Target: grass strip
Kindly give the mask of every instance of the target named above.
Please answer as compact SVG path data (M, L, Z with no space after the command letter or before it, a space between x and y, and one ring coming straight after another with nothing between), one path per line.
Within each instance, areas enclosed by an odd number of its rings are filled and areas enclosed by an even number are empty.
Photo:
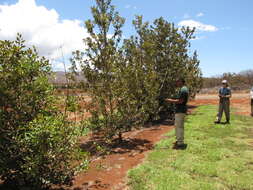
M132 190L215 190L253 190L253 160L252 133L253 119L249 117L236 115L232 114L231 120L231 124L227 125L217 124L216 126L213 122L215 118L216 110L216 106L201 106L192 114L187 117L185 125L185 141L188 145L187 150L174 150L171 148L174 140L174 131L167 134L168 138L161 141L156 145L154 150L150 152L143 164L142 164L128 172L129 185Z

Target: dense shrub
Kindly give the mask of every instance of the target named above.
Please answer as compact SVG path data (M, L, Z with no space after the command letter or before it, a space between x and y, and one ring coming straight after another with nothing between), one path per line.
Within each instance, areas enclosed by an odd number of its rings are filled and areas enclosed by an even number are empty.
M173 97L176 91L175 82L178 78L184 77L190 90L191 95L194 96L201 87L202 82L201 79L201 72L199 68L199 63L196 52L191 56L189 53L190 41L193 37L194 30L187 28L176 28L173 23L170 23L162 18L156 19L151 25L147 22L143 22L142 16L137 16L133 23L137 32L137 36L133 36L129 39L125 41L124 51L126 52L126 62L132 65L140 65L141 71L137 69L134 71L143 73L142 77L135 81L141 83L137 89L142 91L141 95L148 100L144 101L149 103L145 105L145 111L149 112L150 118L151 120L157 118L157 116L164 117L161 115L169 115L172 111L172 107L165 102L164 100L169 97Z
M65 182L73 173L73 168L70 164L76 150L74 144L72 128L67 127L68 124L52 105L54 99L52 95L53 89L47 80L50 73L50 66L48 60L39 56L34 48L26 48L20 34L15 41L0 41L0 136L0 178L6 182L19 186L26 185L34 186L35 190L39 186L51 183L60 183Z
M48 83L48 79L47 77L50 72L50 66L48 60L39 57L35 49L26 48L22 39L19 34L16 41L0 41L0 89L1 97L0 95L1 117L1 124L7 128L18 127L16 126L22 125L34 119L38 114L47 112L47 107L50 102L52 91L52 86Z
M24 184L31 183L40 187L44 184L60 184L68 181L73 174L74 170L70 165L69 161L75 159L74 151L77 151L75 139L69 134L73 133L73 129L67 125L63 118L54 116L47 116L45 117L41 116L34 120L24 127L26 130L26 132L20 134L16 137L16 141L20 143L21 150L20 148L19 154L22 155L21 170L17 171L15 175L20 179L18 181Z

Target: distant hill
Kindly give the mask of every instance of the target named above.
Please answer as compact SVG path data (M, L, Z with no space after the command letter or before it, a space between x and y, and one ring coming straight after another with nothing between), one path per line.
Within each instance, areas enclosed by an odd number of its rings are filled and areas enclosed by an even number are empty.
M54 84L57 85L63 85L67 83L67 81L66 77L65 72L61 71L56 71L58 72L53 72L52 76L50 76L49 81ZM75 77L75 79L77 82L84 81L85 81L84 75L83 77L80 73L80 75Z

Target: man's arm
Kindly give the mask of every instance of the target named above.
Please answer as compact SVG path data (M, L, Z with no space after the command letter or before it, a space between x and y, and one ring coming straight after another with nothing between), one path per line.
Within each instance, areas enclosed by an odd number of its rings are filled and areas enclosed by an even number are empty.
M179 98L181 99L166 99L167 102L172 103L178 104L182 104L184 100L182 99L184 98Z
M230 94L228 95L220 95L221 98L231 98L233 96Z
M230 94L228 95L222 96L226 98L231 98L233 96Z
M229 87L229 94L224 96L227 98L231 98L232 97L231 90Z

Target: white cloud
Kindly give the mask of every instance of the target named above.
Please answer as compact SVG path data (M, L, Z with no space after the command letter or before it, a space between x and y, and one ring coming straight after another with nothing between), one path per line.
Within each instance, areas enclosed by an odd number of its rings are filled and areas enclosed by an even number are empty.
M129 4L124 7L127 9L131 8L131 4L130 6Z
M177 24L181 27L185 26L184 27L196 28L196 30L201 31L213 32L218 30L218 28L212 25L203 24L203 23L197 21L191 20L184 20L180 22Z
M47 57L47 58L55 60L61 58L63 53L64 56L69 56L72 51L79 49L83 49L84 45L82 39L87 38L87 33L82 25L80 20L61 20L58 13L53 9L50 10L43 6L37 6L35 0L19 0L16 4L8 5L4 4L0 5L0 40L11 40L15 39L17 33L21 33L29 46L34 45L36 46L40 54ZM56 65L57 68L60 65Z
M196 17L200 17L204 16L204 13L201 12L197 14Z

